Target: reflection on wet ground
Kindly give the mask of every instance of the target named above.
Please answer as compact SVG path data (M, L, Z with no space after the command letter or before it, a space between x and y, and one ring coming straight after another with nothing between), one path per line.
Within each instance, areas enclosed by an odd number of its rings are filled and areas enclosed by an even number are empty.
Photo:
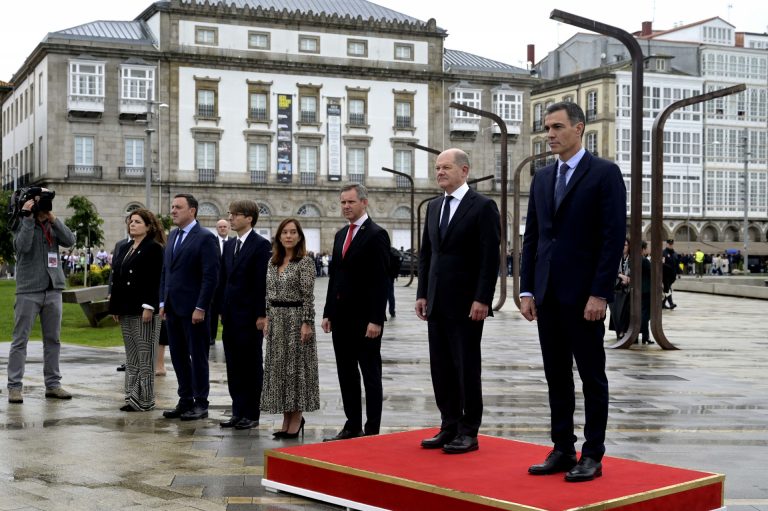
M339 508L288 495L267 493L260 487L264 449L297 444L303 440L274 441L271 432L281 424L281 416L263 415L259 429L248 431L220 430L217 422L230 413L221 343L211 353L211 417L193 424L162 419L160 410L176 404L174 373L156 379L158 410L136 414L120 413L123 376L114 370L123 357L121 349L96 349L67 345L62 350L63 383L76 397L68 402L45 400L42 376L42 349L39 342L30 343L23 405L9 405L5 389L0 399L0 510L104 509L219 510L299 510ZM768 381L768 334L765 327L766 301L677 293L678 309L664 314L665 332L681 351L670 352L639 345L630 350L607 350L611 392L608 454L635 459L726 474L726 500L729 510L768 510L768 479L765 475L768 441ZM485 413L482 433L544 444L549 444L549 419L546 390L535 327L518 314L510 298L505 309L486 322L483 344ZM413 315L414 288L397 287L398 315L385 326L383 348L385 395L383 433L436 425L438 418L431 389L425 325ZM304 443L316 442L338 431L344 421L329 334L319 334L321 411L308 414ZM0 343L0 374L4 378L9 344ZM317 310L322 310L326 281L321 278L316 289ZM583 424L583 410L578 400L577 424Z

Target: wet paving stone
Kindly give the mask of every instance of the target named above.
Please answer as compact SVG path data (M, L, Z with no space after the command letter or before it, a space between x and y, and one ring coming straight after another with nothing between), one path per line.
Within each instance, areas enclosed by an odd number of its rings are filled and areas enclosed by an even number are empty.
M29 343L23 405L7 403L7 390L0 393L0 511L71 509L266 511L332 510L341 508L286 494L266 492L261 485L265 449L317 442L338 432L344 422L330 335L318 334L321 410L306 415L305 437L281 442L271 436L282 424L282 415L262 415L259 427L248 431L222 430L217 423L230 417L222 345L217 342L211 353L211 403L209 419L193 422L163 419L160 413L176 404L176 382L172 371L156 380L157 410L134 414L120 413L124 378L114 370L124 359L123 349L96 349L67 344L62 347L63 385L75 395L72 401L45 400L40 341ZM768 446L768 394L768 334L765 321L768 302L676 292L677 310L664 313L664 332L681 350L664 352L656 346L634 346L628 350L606 350L611 391L607 447L608 455L726 474L726 501L729 511L768 510L768 479L765 475ZM510 297L503 309L485 323L483 342L484 421L481 433L549 445L549 414L546 389L535 324L523 320ZM382 352L385 396L382 433L434 426L439 422L430 381L426 325L413 315L414 289L397 286L397 317L385 325ZM317 280L316 309L321 312L327 279ZM0 341L0 375L5 375L9 343ZM577 398L576 424L583 425L583 401Z

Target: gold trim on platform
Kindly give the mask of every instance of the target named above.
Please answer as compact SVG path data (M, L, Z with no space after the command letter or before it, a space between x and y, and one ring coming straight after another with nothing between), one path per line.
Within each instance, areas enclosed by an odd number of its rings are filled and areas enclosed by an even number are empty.
M264 454L264 475L269 479L268 462L269 457L359 477L371 480L400 486L477 504L489 506L508 511L546 511L542 509L489 497L477 495L398 477L355 468L344 465L322 461L274 450L267 450ZM621 506L645 501L660 497L724 482L725 476L721 474L713 474L703 478L619 498L586 505L568 510L569 511L593 511L613 509ZM724 498L721 493L721 505Z

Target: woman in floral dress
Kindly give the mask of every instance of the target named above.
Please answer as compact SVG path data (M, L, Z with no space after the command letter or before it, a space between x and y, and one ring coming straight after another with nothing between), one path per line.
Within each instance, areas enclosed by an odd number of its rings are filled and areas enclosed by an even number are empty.
M318 365L314 319L314 301L315 263L306 253L306 243L299 221L291 217L282 222L278 228L273 245L273 256L268 267L267 276L267 328L265 332L266 352L264 367L264 383L261 401L261 410L270 413L283 413L284 418L282 428L273 434L277 439L294 438L303 433L304 423L303 412L319 410L319 390Z

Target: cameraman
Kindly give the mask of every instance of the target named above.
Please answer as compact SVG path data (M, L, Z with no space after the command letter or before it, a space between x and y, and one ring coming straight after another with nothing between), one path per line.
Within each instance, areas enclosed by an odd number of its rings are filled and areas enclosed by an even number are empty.
M66 285L59 256L59 246L70 247L75 244L75 236L52 212L52 200L55 194L44 188L23 204L20 211L20 221L12 234L17 263L15 317L12 343L8 358L8 386L10 403L23 403L22 380L24 373L28 337L36 317L40 316L43 341L44 376L47 398L71 399L72 395L61 387L59 367L60 342L59 338L62 315L62 291Z

